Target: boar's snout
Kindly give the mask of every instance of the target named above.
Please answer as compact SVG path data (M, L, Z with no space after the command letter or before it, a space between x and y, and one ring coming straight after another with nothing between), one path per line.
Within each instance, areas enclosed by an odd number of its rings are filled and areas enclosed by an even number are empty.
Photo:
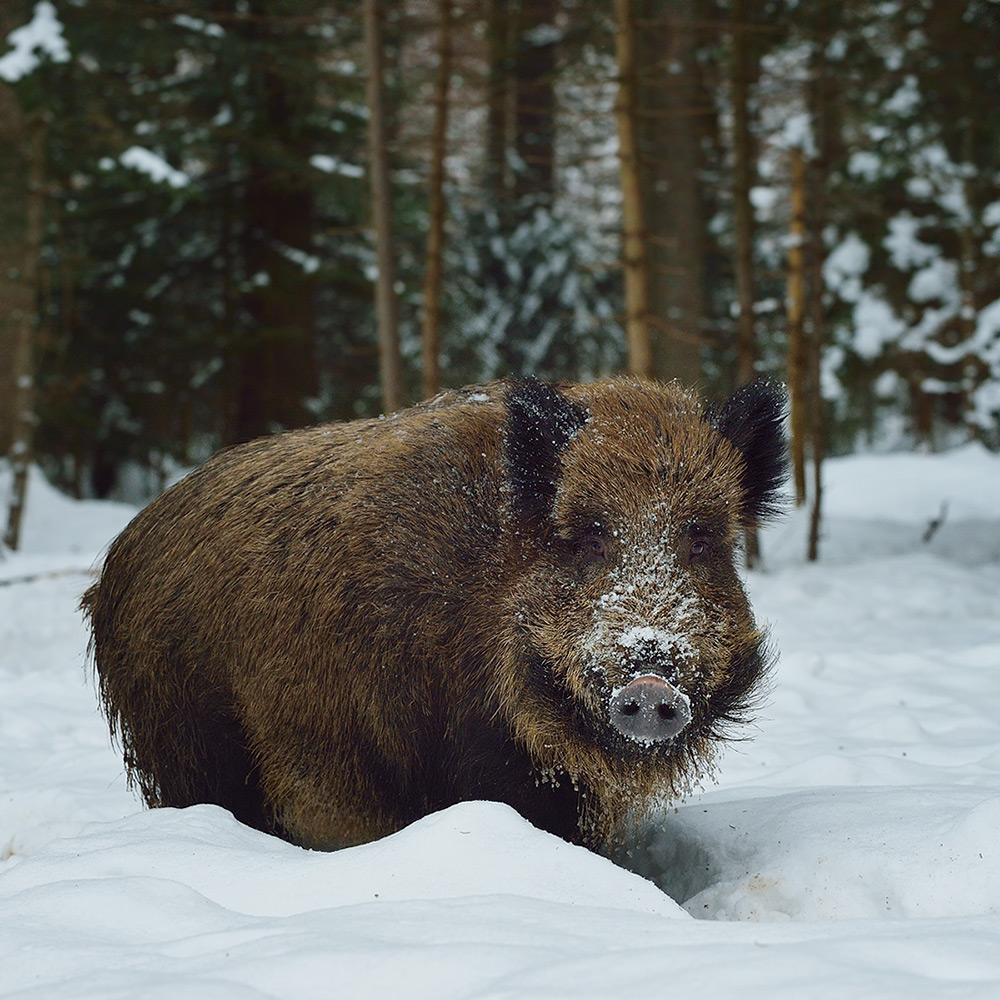
M610 704L610 714L612 725L623 735L638 742L652 743L669 741L676 737L691 721L690 705L686 695L661 677L646 675L634 679L613 694Z

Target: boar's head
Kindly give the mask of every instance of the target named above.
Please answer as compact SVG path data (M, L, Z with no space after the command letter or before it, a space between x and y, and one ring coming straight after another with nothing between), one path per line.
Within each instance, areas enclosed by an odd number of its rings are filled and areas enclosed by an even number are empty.
M505 610L513 624L500 696L509 723L549 780L571 779L584 797L601 798L600 814L618 822L619 814L686 791L692 781L712 766L715 747L746 719L769 663L765 640L753 617L736 565L743 532L775 512L784 471L783 392L766 382L747 386L714 412L680 387L632 379L613 379L580 386L551 386L530 379L512 383L508 396L506 438L516 570Z

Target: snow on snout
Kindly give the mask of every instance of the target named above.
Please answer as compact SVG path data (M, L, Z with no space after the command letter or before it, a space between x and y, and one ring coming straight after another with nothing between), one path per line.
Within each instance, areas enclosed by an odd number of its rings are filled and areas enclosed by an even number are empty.
M647 625L637 625L628 629L616 638L616 645L626 651L625 663L635 666L637 669L647 665L656 672L655 667L668 671L682 663L689 663L696 657L696 653L688 635L683 632Z
M614 680L623 682L642 673L662 673L674 679L697 664L698 652L691 640L699 613L699 603L673 553L665 544L667 535L665 531L656 544L628 553L609 578L607 591L596 601L593 627L586 643L592 668L595 672L615 674Z

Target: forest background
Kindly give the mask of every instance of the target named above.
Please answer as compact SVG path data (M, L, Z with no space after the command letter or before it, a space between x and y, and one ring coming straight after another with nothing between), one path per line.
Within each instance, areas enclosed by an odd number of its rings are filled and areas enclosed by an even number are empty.
M513 373L574 380L623 371L680 379L718 398L759 374L790 384L796 497L812 500L818 523L821 457L860 449L941 448L974 438L1000 448L1000 9L996 0L59 0L3 0L0 4L0 450L17 470L36 460L56 484L78 496L146 496L220 446L304 423L376 414L455 386ZM6 544L17 545L14 502Z

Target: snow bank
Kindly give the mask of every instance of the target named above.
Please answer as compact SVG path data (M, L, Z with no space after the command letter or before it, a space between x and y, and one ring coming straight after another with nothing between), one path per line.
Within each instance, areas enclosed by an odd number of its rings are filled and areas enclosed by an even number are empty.
M67 553L74 557L69 561L74 565L87 564L96 559L138 511L134 506L106 501L76 500L61 493L52 486L37 467L32 466L29 471L27 490L27 504L22 525L21 542L16 565L23 569L39 556L57 556L55 562L65 563ZM0 509L6 514L10 485L10 472L6 462L0 461ZM0 559L0 575L4 569L4 562Z
M476 897L522 897L586 908L607 906L684 919L683 911L651 883L590 852L538 831L507 806L495 803L464 803L430 816L383 840L348 850L327 853L300 849L244 826L219 807L203 805L187 809L137 813L117 822L89 824L73 837L50 844L42 857L12 857L0 885L0 895L7 898L68 880L76 882L79 895L99 890L98 884L110 878L157 879L181 883L219 907L244 915L282 917L317 910L376 902L423 901Z
M668 891L682 894L685 909L695 917L717 920L813 921L839 919L895 919L1000 915L1000 850L996 841L1000 823L1000 793L995 786L954 788L921 784L914 787L830 787L685 807L664 827L653 832L643 853L633 848L634 867L645 871Z
M864 454L824 462L822 548L824 560L842 563L883 556L919 552L968 563L981 564L1000 561L1000 459L978 443L973 443L943 454ZM772 566L801 560L808 529L809 510L802 508L767 530L764 540L765 551ZM928 542L922 541L933 523L939 521Z
M1000 520L1000 460L979 443L973 443L944 454L912 454L902 453L858 455L828 462L824 498L825 510L831 516L870 520L883 519L923 525L938 514L942 503L949 505L948 517L954 520Z

